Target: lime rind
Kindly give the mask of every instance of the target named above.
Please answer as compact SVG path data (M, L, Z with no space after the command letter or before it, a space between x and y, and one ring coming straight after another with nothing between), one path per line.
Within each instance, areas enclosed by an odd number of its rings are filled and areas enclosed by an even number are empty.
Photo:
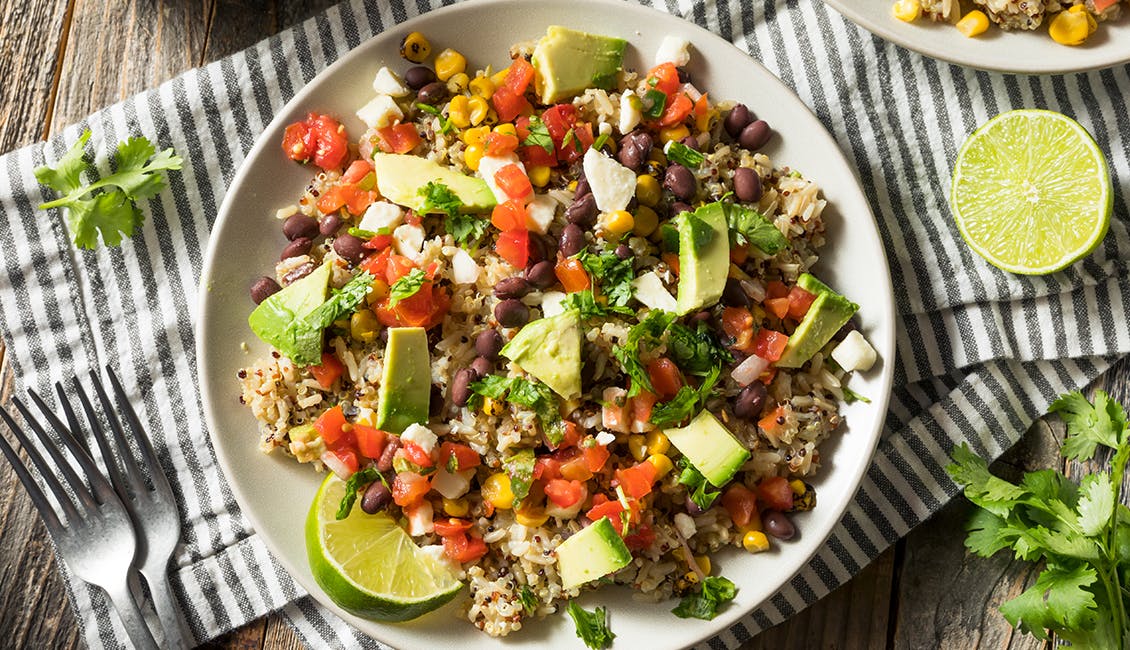
M1003 113L983 125L966 140L955 163L950 196L951 208L959 231L972 249L996 267L1018 274L1045 274L1063 269L1094 251L1107 233L1113 202L1113 190L1105 156L1088 132L1070 117L1047 110L1023 109Z

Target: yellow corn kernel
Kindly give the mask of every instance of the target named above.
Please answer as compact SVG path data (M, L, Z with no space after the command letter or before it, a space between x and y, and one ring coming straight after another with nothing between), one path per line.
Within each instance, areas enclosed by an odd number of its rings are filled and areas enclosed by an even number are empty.
M468 100L471 124L476 125L481 124L490 112L490 107L487 101L481 97L477 96L471 96Z
M490 132L490 128L485 126L478 126L464 130L461 135L461 138L466 145L484 145L487 136Z
M762 522L760 516L757 512L753 512L750 519L744 526L737 527L739 531L743 536L750 531L763 531Z
M380 323L378 321L374 312L369 309L360 309L352 314L350 318L350 336L355 340L365 343L369 343L375 340L377 335Z
M469 78L467 74L463 72L460 72L453 75L447 80L446 85L449 92L453 94L461 94L468 90L469 82Z
M422 63L431 55L431 44L423 34L419 32L410 32L402 41L400 49L401 56L410 61L416 63Z
M496 89L501 86L505 79L509 71L509 66L495 73L489 77L490 80Z
M485 414L491 416L497 416L502 414L504 410L504 405L501 401L486 397L483 404L482 409Z
M369 293L366 296L366 304L371 305L383 299L389 295L390 288L387 282L381 278L377 278L373 280Z
M443 509L446 514L452 517L464 517L468 515L470 511L470 506L466 498L451 499L444 497L442 501L443 505Z
M805 493L807 488L803 480L798 479L794 479L788 483L789 485L795 495L799 496Z
M548 517L543 508L537 507L538 508L521 509L514 514L517 522L527 527L537 527L546 523Z
M551 173L551 168L544 165L537 165L531 167L528 172L529 179L534 186L541 187L545 187L549 181Z
M661 197L661 188L657 179L652 175L644 174L637 177L636 182L636 197L638 202L642 205L650 207L655 207L658 203Z
M649 454L667 454L671 446L669 439L664 433L658 430L647 433L645 438L647 446L647 450Z
M633 434L628 437L628 445L629 451L634 459L637 461L643 461L647 454L645 438L643 435Z
M1097 28L1097 24L1094 18L1086 9L1085 5L1075 5L1068 10L1060 13L1054 17L1049 26L1049 35L1059 44L1073 46L1082 45Z
M606 214L605 227L609 232L616 234L624 234L632 230L635 224L634 218L630 213L625 210L618 210Z
M448 118L452 124L458 128L465 128L470 126L470 122L469 99L464 95L457 95L450 100L447 108L448 112Z
M683 578L688 582L692 584L697 584L699 580L698 575L694 570L690 570L684 574Z
M483 483L480 489L483 498L491 503L497 509L510 509L513 505L514 497L509 476L505 473L499 472L488 477Z
M493 130L495 132L512 135L516 137L517 133L515 125L512 123L502 123L495 126Z
M669 457L664 454L652 454L647 457L647 462L651 463L656 469L656 478L659 479L667 475L674 467L673 463Z
M973 10L969 12L956 23L955 27L966 36L971 38L979 35L985 32L989 26L989 20L985 13L979 10Z
M689 130L685 125L680 124L676 126L664 128L660 130L659 135L661 142L665 144L671 141L679 141L691 134Z
M709 576L711 572L712 567L710 558L705 555L702 555L693 557L696 563L703 574Z
M921 16L922 8L919 0L899 0L892 5L892 13L896 18L905 22L912 22L916 20Z
M759 553L768 550L770 546L767 536L762 531L749 531L744 534L742 540L743 549L751 553Z
M496 87L489 77L483 76L479 76L469 82L469 89L472 94L489 100L494 94Z
M642 237L646 237L653 233L658 227L659 219L657 214L652 208L645 205L639 205L634 218L633 234Z
M471 144L466 147L463 153L464 155L464 162L470 170L477 171L484 153L484 148L482 144Z
M437 54L435 62L435 72L438 79L445 82L455 74L465 72L467 62L465 57L459 52L450 48L446 48Z

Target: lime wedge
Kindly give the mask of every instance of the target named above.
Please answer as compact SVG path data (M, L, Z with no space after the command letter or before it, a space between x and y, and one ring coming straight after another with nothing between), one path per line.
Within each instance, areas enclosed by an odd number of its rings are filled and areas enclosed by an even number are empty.
M454 598L463 586L438 559L420 550L405 531L387 514L368 515L356 503L348 517L339 521L334 516L345 491L345 483L332 474L323 483L312 504L306 523L306 541L309 564L316 581L333 601L347 611L361 617L381 621L406 621L438 608Z
M1025 109L1003 113L983 125L967 139L959 153L953 174L950 203L958 228L972 249L996 267L1018 274L1046 274L1065 268L1095 250L1107 232L1113 199L1112 183L1104 154L1087 131L1074 120L1056 112Z

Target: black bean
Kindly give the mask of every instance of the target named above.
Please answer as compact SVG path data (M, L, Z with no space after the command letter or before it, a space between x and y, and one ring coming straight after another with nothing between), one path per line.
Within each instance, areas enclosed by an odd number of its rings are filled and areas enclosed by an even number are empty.
M696 192L697 186L696 180L693 173L687 168L678 164L672 164L668 166L664 179L663 186L673 193L675 197L681 200L686 201L692 198Z
M342 219L336 215L328 215L319 222L318 231L324 236L328 237L336 234L343 224Z
M574 201L586 195L591 193L591 187L586 177L582 175L577 182L574 195Z
M283 278L283 282L288 285L310 274L315 268L315 264L312 262L308 262L296 268L292 269L285 274Z
M257 279L251 284L250 289L251 298L256 304L260 304L264 300L273 294L281 290L280 285L272 278L264 276Z
M670 214L673 216L677 216L683 212L692 212L693 208L688 204L684 202L680 201L676 201L671 204Z
M493 373L494 365L491 361L481 356L475 358L470 367L471 370L474 371L478 378L485 377Z
M628 245L621 243L616 247L614 251L616 255L619 259L624 260L631 258L633 255L632 251Z
M795 527L783 513L773 510L767 510L762 513L762 522L766 532L776 538L782 540L790 540L795 534Z
M592 227L599 212L594 196L590 193L586 194L575 200L565 209L564 216L569 223L573 223L587 227Z
M757 120L752 122L743 129L738 138L740 145L750 151L757 151L767 143L771 135L771 131L767 123L762 120Z
M282 227L283 232L287 239L292 241L300 237L313 238L318 234L319 230L318 222L312 217L300 213L296 213L285 220Z
M312 240L305 237L301 237L287 244L280 256L280 260L285 260L289 258L302 256L308 253L312 247Z
M725 130L732 138L737 139L744 128L754 120L754 117L750 110L743 104L737 104L729 112L723 122Z
M404 80L407 86L413 90L419 90L429 84L436 81L436 76L434 72L431 68L424 66L414 66L405 71Z
M756 202L760 200L763 191L762 184L759 174L755 170L744 167L740 167L734 170L733 179L733 186L735 195L740 201L747 202Z
M748 420L756 420L761 414L767 396L767 390L764 384L759 381L755 381L743 389L736 397L733 410L735 415L740 418Z
M370 484L366 489L361 499L361 507L364 512L368 514L375 514L385 509L392 500L392 495L389 489L384 485L382 481L378 480Z
M680 143L687 147L696 151L700 150L698 139L694 135L689 135L680 140Z
M451 386L451 395L453 404L458 407L462 407L466 405L472 394L470 385L479 379L478 375L470 368L465 368L458 371L453 378Z
M380 457L377 461L377 470L383 473L392 469L393 458L400 445L400 440L398 435L390 435L387 440L386 445Z
M619 143L619 149L617 153L617 159L624 166L634 171L638 171L647 160L653 144L651 136L644 131L633 131L622 138Z
M685 498L685 509L690 516L695 517L702 515L705 511L696 503L691 498L689 494Z
M528 282L535 287L539 289L546 289L554 285L557 281L554 265L553 261L545 260L532 265L526 269L525 275Z
M531 232L528 241L528 253L527 268L546 259L547 255L547 246L543 237Z
M725 284L722 299L723 304L734 307L750 307L750 300L748 296L742 288L738 280L733 278L728 278Z
M448 94L448 90L446 86L443 82L436 81L427 84L420 88L417 95L417 102L430 105L435 105L445 100Z
M525 278L518 276L514 276L500 280L494 285L493 292L496 297L502 299L517 298L521 298L528 294L531 289L529 282Z
M475 344L475 349L478 355L489 360L494 361L498 359L499 352L504 345L504 340L500 333L494 329L485 329L476 337Z
M583 231L578 225L570 223L563 229L559 246L560 253L565 257L570 257L578 253L586 247L586 242Z
M341 257L352 264L357 264L365 257L366 250L363 246L365 242L359 238L349 234L342 234L335 238L333 245L334 251Z
M528 307L518 299L507 299L501 301L495 306L494 311L495 318L501 326L510 328L525 325L528 321L530 316Z

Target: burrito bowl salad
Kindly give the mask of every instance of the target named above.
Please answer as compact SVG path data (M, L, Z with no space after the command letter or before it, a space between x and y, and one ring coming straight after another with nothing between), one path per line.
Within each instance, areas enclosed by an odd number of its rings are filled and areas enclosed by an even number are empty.
M365 132L349 134L336 117L315 112L285 129L283 153L318 172L301 196L277 215L288 241L272 274L254 281L249 327L274 350L240 371L241 399L259 421L262 448L331 471L310 510L306 533L312 572L332 600L351 613L378 620L410 619L464 594L459 612L489 635L503 636L561 607L581 590L605 583L625 584L649 601L681 597L674 614L708 619L734 595L734 583L712 571L711 553L728 546L760 553L795 536L794 513L813 508L821 443L840 427L839 403L863 398L846 387L851 373L870 369L877 355L855 325L856 305L809 272L825 239L820 189L797 171L775 166L762 150L775 134L744 105L713 99L685 73L689 43L667 36L649 69L624 67L627 41L553 26L539 39L512 46L505 67L475 69L453 48L435 53L423 33L411 33L401 45L406 65L377 71L374 98L356 112ZM604 619L569 603L579 631L603 627Z
M892 12L895 17L906 22L913 22L921 18L954 24L965 36L974 37L984 33L993 25L1005 30L1035 30L1046 24L1048 33L1052 40L1063 45L1075 46L1082 45L1098 30L1098 23L1116 20L1121 17L1124 1L1119 0L897 0L892 4Z

